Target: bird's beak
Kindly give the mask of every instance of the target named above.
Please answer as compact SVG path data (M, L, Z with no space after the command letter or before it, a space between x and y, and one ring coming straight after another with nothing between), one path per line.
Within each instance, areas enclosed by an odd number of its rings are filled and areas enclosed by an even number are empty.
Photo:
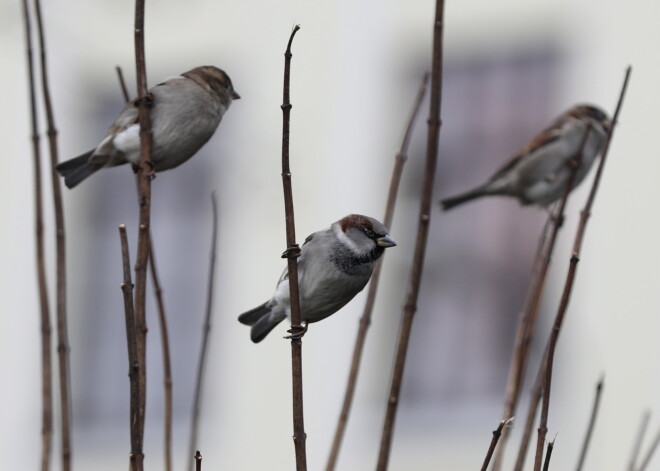
M232 90L231 94L230 95L233 100L236 100L241 98L239 94Z
M376 241L379 246L386 248L394 246L398 245L397 244L389 235L384 235L386 236L379 237Z

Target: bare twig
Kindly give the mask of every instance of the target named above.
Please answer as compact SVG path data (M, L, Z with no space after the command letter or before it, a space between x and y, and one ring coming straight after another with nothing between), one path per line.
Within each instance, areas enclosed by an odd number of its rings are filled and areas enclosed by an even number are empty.
M431 75L431 90L426 161L420 205L418 228L409 288L406 298L389 393L376 471L385 471L388 465L395 419L399 400L400 390L414 314L417 309L417 302L423 269L430 219L430 212L437 162L439 135L441 123L440 115L442 79L442 40L444 21L444 0L436 0L433 42L433 53Z
M497 429L493 431L493 436L488 450L486 456L482 465L481 471L486 471L499 440L505 427L509 425L513 421L513 417L505 420L501 420Z
M71 408L70 385L70 369L66 293L66 264L64 215L60 179L54 167L59 163L57 137L53 109L50 95L45 44L45 36L39 0L34 1L37 22L40 50L42 90L46 115L50 156L56 235L56 311L58 347L57 345L59 372L61 419L62 461L62 471L68 471L71 467L72 446L71 439Z
M528 362L530 349L538 315L540 302L552 256L559 231L563 224L565 204L560 203L556 211L550 213L538 242L537 250L531 278L523 309L520 314L515 336L514 349L509 371L504 405L503 418L509 417L515 414L523 384ZM509 435L509 429L505 429L502 436L492 467L493 471L497 471L501 469L505 450Z
M543 471L548 471L551 457L554 447L555 439L552 440L552 441L548 443L547 448L546 454L543 467Z
M540 425L539 424L535 466L535 471L541 471L541 459L543 451L543 445L547 431L547 424L555 348L571 295L587 222L591 213L591 208L597 192L602 174L607 158L609 147L630 76L631 68L628 67L612 122L604 147L599 165L585 206L581 213L572 251L569 267L560 303L548 344L548 351L545 369L545 376ZM569 187L573 186L571 180Z
M164 417L164 458L166 471L171 471L172 467L172 394L173 384L171 370L171 360L166 312L164 302L162 289L156 265L155 256L153 249L153 241L150 237L149 246L149 265L152 278L154 285L154 294L157 306L159 323L161 335L161 346L163 359ZM115 66L123 97L126 102L130 100L128 91L121 68L120 66ZM139 194L140 179L136 176L137 189Z
M604 380L601 376L601 378L597 384L596 389L592 411L589 422L583 445L576 470L581 471L583 466L590 441L593 431L596 419L598 412L600 401L602 394Z
M343 403L325 471L331 471L335 468L348 420L352 404L364 346L368 329L371 323L371 318L378 288L382 264L382 257L374 269L369 288L354 347L353 355ZM391 226L400 182L404 165L408 158L408 149L415 121L420 109L426 92L429 74L425 73L418 91L412 111L407 124L403 140L399 151L396 155L389 190L383 225L389 228Z
M211 193L212 213L212 219L213 223L208 280L207 285L207 292L205 316L196 377L194 397L192 412L191 427L189 449L189 457L197 447L199 427L199 420L206 362L213 309L216 259L217 259L216 246L217 242L218 222L218 217L217 202L215 192ZM190 469L192 470L192 463Z
M627 469L627 471L635 471L636 466L636 462L638 458L643 440L644 436L650 420L651 414L650 410L647 410L644 414L642 418L638 432L634 443L633 444L633 448Z
M129 247L126 232L126 226L122 224L119 228L123 273L123 280L121 287L123 295L129 367L130 395L130 413L129 422L130 426L131 448L130 459L131 471L142 471L143 459L141 447L141 436L139 420L139 409L140 401L139 380L138 376L139 366L137 355L137 349L135 315L134 311L133 288L131 277Z
M130 97L123 74L122 69L119 65L115 67L117 73L119 82L123 97L125 102L128 102L130 99Z
M139 182L138 188L139 206L139 225L137 251L135 267L135 315L136 331L140 406L138 415L140 435L140 449L137 450L141 462L143 459L143 444L146 401L146 336L147 332L146 313L146 289L147 267L150 249L151 181L153 174L153 166L151 162L151 148L152 138L150 114L151 99L147 86L144 46L144 0L136 0L135 7L135 28L134 32L137 80L137 103L139 115L141 153L137 171Z
M154 295L156 299L161 338L161 347L163 360L164 414L164 449L165 471L171 471L172 467L172 409L173 405L172 392L173 385L171 367L171 360L167 320L162 289L155 260L152 239L149 242L149 263L151 275L154 286Z
M290 79L291 47L294 37L300 26L296 25L291 32L285 53L285 60L282 110L283 114L282 159L282 175L285 209L287 249L282 256L287 258L290 296L291 325L292 376L294 441L297 471L303 471L307 469L306 458L306 434L304 428L303 401L302 365L302 337L304 333L304 329L301 324L299 301L297 263L297 258L301 251L296 243L295 230L295 225L289 156L290 113L292 106L290 102Z
M39 136L36 103L35 77L32 47L31 18L29 11L28 0L22 0L24 22L30 99L31 125L31 134L34 177L35 221L35 240L37 276L40 310L42 382L41 386L42 406L41 455L41 471L47 471L50 467L52 448L53 418L52 405L52 376L51 355L52 341L51 337L50 308L48 301L48 292L45 259L43 213L43 201L40 142Z
M639 467L637 471L645 471L652 458L654 453L660 444L660 431L658 431L647 453Z
M201 471L202 469L202 456L199 450L197 450L194 456L195 460L195 470L197 471Z

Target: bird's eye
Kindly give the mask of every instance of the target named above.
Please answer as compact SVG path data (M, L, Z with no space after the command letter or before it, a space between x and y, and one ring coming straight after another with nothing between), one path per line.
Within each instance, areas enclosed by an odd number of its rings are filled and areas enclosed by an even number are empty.
M365 231L366 235L370 238L374 238L375 236L375 232L372 230L368 228L365 228Z

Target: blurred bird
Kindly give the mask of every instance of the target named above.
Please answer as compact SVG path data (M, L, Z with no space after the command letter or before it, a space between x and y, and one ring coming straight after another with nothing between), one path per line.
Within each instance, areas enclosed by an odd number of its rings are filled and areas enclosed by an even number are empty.
M570 109L554 121L552 125L537 135L495 173L486 183L459 195L444 199L440 202L444 211L473 199L489 195L513 196L523 205L533 204L545 207L560 199L564 194L573 171L572 160L579 151L586 129L590 127L572 186L573 189L583 180L596 158L602 150L611 125L607 115L597 107L589 105L579 105Z
M183 163L198 151L212 136L232 101L241 98L234 90L231 80L225 72L213 66L201 66L190 70L178 76L170 78L150 89L152 100L150 111L153 139L151 156L154 169L157 172L173 168ZM72 188L101 168L112 167L130 162L137 163L140 158L140 142L138 116L138 108L134 100L124 106L119 116L110 128L108 134L96 148L77 157L59 164L55 168L64 177L66 186Z
M343 307L361 291L370 279L375 263L381 256L386 248L396 245L384 225L372 218L361 215L351 214L334 223L327 229L311 234L302 246L298 264L299 295L301 318L307 324L319 321L333 314ZM242 323L251 326L251 340L256 343L261 341L273 328L290 315L290 304L288 271L285 269L279 280L273 298L261 305L240 315L237 319Z

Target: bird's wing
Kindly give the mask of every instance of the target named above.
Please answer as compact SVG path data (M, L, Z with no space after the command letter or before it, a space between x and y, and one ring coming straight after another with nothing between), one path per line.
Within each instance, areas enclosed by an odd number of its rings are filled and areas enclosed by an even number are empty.
M522 159L535 151L539 148L549 144L561 138L561 128L557 126L557 122L553 124L539 134L522 148L521 150L512 156L495 172L490 181L496 180L500 178L520 163L521 159Z

